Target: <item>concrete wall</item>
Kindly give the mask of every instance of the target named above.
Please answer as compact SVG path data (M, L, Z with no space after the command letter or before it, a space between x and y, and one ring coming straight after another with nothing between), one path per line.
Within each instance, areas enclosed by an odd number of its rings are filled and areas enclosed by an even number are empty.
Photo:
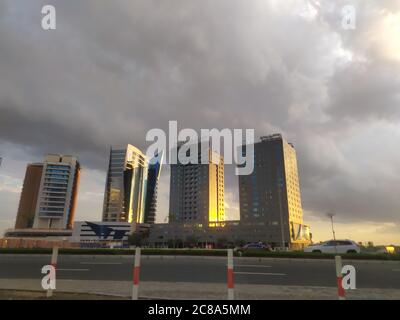
M51 248L55 246L62 248L74 248L74 247L78 248L79 244L70 243L69 241L65 240L51 240L39 239L17 238L2 238L0 241L0 248Z

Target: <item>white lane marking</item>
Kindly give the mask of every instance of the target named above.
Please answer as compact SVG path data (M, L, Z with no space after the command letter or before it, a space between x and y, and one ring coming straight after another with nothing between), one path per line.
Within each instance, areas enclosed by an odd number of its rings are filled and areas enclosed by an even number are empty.
M270 268L273 266L263 265L251 265L243 264L241 265L234 265L234 267L255 267L266 268Z
M63 268L59 269L55 269L58 271L88 271L91 269L72 269Z
M121 262L80 262L80 264L85 265L120 265L123 263Z
M234 274L239 274L256 275L261 275L278 276L285 276L288 274L280 273L268 273L252 272L234 272Z

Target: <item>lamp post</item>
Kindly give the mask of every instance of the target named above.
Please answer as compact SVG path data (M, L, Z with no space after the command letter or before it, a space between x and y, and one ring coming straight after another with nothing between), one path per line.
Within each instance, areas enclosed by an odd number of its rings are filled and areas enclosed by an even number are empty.
M334 249L335 247L335 254L337 254L336 239L334 227L334 223L333 218L335 215L334 213L327 213L327 216L330 217L331 221L331 226L332 230L333 238L335 244Z

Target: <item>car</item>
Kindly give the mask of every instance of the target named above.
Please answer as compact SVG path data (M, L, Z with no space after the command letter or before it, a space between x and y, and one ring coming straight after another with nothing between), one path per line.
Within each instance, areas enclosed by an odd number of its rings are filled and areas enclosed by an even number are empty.
M257 250L269 251L269 252L273 251L271 246L267 244L268 245L261 243L263 242L256 242L254 243L249 243L241 247L235 248L235 252L236 251L240 254L246 251L252 250L250 251Z
M361 250L357 243L351 240L346 239L344 240L331 240L323 242L319 244L311 245L305 248L303 252L314 253L330 253L335 254L333 253L345 254L360 253Z
M386 246L379 248L377 251L377 253L390 254L395 254L396 252L396 250L394 246Z

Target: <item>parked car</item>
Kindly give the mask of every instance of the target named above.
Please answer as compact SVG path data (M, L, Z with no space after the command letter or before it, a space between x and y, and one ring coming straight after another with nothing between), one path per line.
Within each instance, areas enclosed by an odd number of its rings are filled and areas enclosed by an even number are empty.
M386 246L379 248L377 251L377 253L391 254L395 254L396 252L395 247L393 246Z
M269 252L273 251L272 247L270 245L261 243L262 242L258 242L256 243L249 243L241 247L238 247L234 249L236 251L240 254L246 251L253 250L258 250L269 251Z
M305 248L303 252L324 253L337 253L341 254L352 253L360 253L361 250L357 243L351 240L330 240L319 244L311 245Z

